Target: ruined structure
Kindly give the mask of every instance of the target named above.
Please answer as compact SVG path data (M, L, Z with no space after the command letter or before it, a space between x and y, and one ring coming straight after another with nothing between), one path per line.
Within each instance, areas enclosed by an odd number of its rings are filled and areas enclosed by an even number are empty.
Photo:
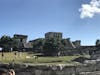
M81 45L81 40L77 40L72 42L75 46L76 47L80 47Z
M63 34L60 32L48 32L46 33L45 34L45 38L39 38L34 40L30 40L28 43L27 40L28 36L26 35L15 34L14 37L19 43L18 42L18 47L22 49L25 49L27 51L32 50L33 51L38 50L39 51L40 50L41 52L42 46L42 45L40 45L40 44L42 43L39 44L40 46L38 47L34 46L34 44L38 43L39 41L40 43L42 39L43 43L44 43L46 39L48 39L53 38L57 40L61 40L62 41L63 40L65 44L64 47L64 49L60 51L59 52L60 55L70 55L85 54L91 54L91 52L97 49L97 44L98 46L99 41L96 42L96 45L92 46L82 46L81 44L81 40L71 41L70 38L63 38Z
M95 45L96 43L96 49L91 52L91 59L96 60L100 60L100 40L98 39L97 38Z
M26 48L27 42L27 37L29 36L26 35L14 34L14 37L13 37L18 43L18 48L20 48L21 49Z
M15 70L16 74L17 75L100 75L100 61L97 62L93 64L81 64L79 65L75 64L77 65L73 64L68 65L70 64L54 64L56 65L48 64L23 64L25 63L21 64L0 64L0 69L1 67L6 68L13 68Z
M49 39L52 38L60 40L62 39L62 33L58 32L49 32L45 34L45 39Z
M65 40L66 46L65 44L65 49L71 49L76 48L76 47L70 39L71 38L66 38L68 39L63 39L64 42Z
M40 41L40 40L44 40L44 43L46 39L55 38L53 39L61 40L65 41L66 45L65 49L71 49L81 46L81 41L79 40L77 40L73 42L69 39L71 38L63 39L63 35L62 37L63 34L59 32L49 32L45 34L45 38L39 38L34 40L30 40L28 43L27 40L28 36L26 35L15 34L14 37L19 43L18 44L19 48L32 48L33 47L33 43L34 44Z
M14 38L20 42L23 43L23 44L27 42L27 37L29 36L26 35L14 34Z

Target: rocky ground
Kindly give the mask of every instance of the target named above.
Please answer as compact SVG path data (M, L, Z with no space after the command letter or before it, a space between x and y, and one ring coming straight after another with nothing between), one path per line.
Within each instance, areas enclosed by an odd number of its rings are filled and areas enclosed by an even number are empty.
M61 64L54 65L46 64L33 64L27 63L29 64L22 63L24 64L19 64L9 63L11 64L5 63L6 64L2 63L1 62L0 67L7 68L7 69L12 68L15 70L16 74L17 75L100 75L100 62L99 62L95 64L85 64L75 65Z

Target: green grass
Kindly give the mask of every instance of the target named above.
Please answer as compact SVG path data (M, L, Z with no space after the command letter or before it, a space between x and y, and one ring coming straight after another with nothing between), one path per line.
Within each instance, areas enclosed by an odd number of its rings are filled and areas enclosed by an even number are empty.
M10 62L19 63L27 63L40 64L62 64L71 63L69 64L73 63L72 60L79 57L80 56L69 56L55 57L39 57L38 59L34 59L33 55L34 57L35 54L34 53L22 52L21 53L21 57L18 52L17 56L14 55L15 52L6 52L5 54L4 52L4 56L3 59L0 52L0 62L3 63L12 63ZM26 56L30 56L32 58L26 58Z

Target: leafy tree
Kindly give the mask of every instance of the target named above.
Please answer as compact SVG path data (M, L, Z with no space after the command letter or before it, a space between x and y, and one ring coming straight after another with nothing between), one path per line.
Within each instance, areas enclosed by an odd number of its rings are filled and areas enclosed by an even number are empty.
M66 39L62 39L61 41L64 46L66 46L68 44Z
M34 39L33 45L33 49L37 52L42 52L43 49L44 39L40 38L35 40Z
M100 49L100 40L98 39L97 39L95 44L96 44L97 49Z
M19 46L19 41L18 41L14 38L12 38L12 46L13 50L18 50Z
M4 36L1 37L0 42L0 47L4 48L3 49L3 51L10 51L12 47L13 48L14 48L18 46L17 43L17 41L13 38L12 38L9 36L4 35Z
M53 39L55 38L49 38L51 39L47 39L44 44L43 48L43 52L44 54L49 56L56 55L58 54L59 50L61 50L63 46L62 45L61 41L59 40Z
M0 47L4 48L2 49L6 51L9 50L12 46L12 40L10 36L7 36L5 35L1 37L0 42Z
M100 40L98 38L96 41L96 45L100 45Z

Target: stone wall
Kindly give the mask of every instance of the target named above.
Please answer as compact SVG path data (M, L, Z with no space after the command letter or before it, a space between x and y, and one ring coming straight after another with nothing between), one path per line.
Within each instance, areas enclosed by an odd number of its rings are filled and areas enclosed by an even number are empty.
M9 68L13 68L15 70L16 74L17 75L96 75L96 73L99 75L100 75L100 64L98 63L94 64L87 64L75 66L76 65L66 65L62 64L54 65L47 65L43 64L45 65L37 64L38 65L34 64L0 64L0 67Z

